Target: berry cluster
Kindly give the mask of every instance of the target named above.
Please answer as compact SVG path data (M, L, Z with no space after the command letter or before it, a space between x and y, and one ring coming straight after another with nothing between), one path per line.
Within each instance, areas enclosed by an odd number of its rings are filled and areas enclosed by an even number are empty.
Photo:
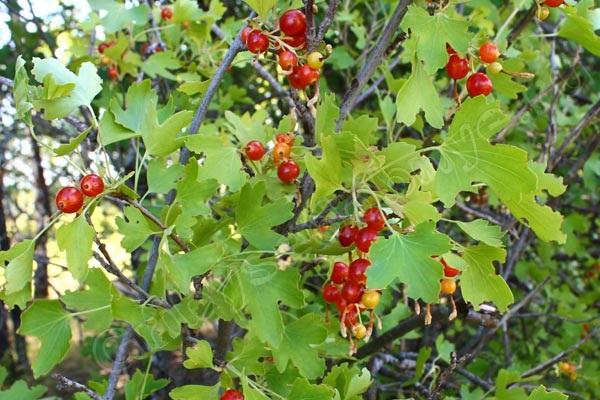
M366 226L360 229L356 226L346 225L340 229L338 239L341 245L345 247L356 246L358 258L352 261L352 251L349 252L350 265L340 261L334 263L329 280L324 286L322 290L323 299L330 304L335 304L340 316L342 336L350 338L350 355L357 351L353 339L368 341L372 333L374 322L377 318L374 311L380 301L381 294L378 290L366 290L367 277L366 272L372 263L365 256L385 225L384 217L378 208L370 208L362 215ZM368 326L363 325L361 312L369 312ZM352 335L346 334L349 329Z
M447 73L449 77L456 81L466 77L472 69L469 57L461 58L451 46L447 45L447 50L450 56L446 68ZM468 93L472 97L480 95L488 96L494 88L492 82L486 74L482 72L473 72L467 79L466 85ZM496 61L500 55L498 48L493 42L487 42L480 47L479 52L479 57L482 62L488 65L488 69L493 73L498 73L502 71L502 65Z
M536 14L537 18L543 21L543 20L547 19L550 13L550 11L548 7L553 8L558 7L564 4L564 0L545 0L541 3L538 3L537 6Z
M108 42L102 42L97 46L97 50L100 55L101 53L101 61L103 65L108 65L107 74L110 79L115 80L119 78L119 72L117 66L113 62L110 57L104 55L105 50L115 45L116 41L112 40Z
M288 10L282 14L279 20L279 35L270 32L251 25L243 29L240 38L250 52L257 54L265 53L272 47L277 53L278 63L288 77L291 86L302 91L317 82L320 76L325 57L322 53L315 51L307 54L306 47L306 31L307 27L305 14L299 10Z
M226 391L221 395L220 400L244 400L244 398L243 394L239 391L232 389L230 389Z
M274 165L277 166L277 174L279 178L283 183L290 184L294 182L298 177L300 173L300 168L296 162L291 159L291 154L294 142L294 136L290 133L281 133L276 135L274 142L274 146L272 150L272 157ZM268 151L260 141L254 140L247 143L244 149L244 153L247 158L252 161L260 161Z
M84 201L84 195L90 197L96 197L104 191L104 183L102 178L95 174L90 174L83 177L80 182L80 189L72 186L63 187L56 195L55 202L58 210L64 213L76 213L82 208Z

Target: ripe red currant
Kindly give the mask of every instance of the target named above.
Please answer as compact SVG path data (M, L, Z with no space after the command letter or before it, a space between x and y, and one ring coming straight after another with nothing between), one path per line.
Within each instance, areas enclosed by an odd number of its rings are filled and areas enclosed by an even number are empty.
M306 18L303 12L299 10L289 10L282 14L279 21L279 25L280 29L285 35L290 36L296 36L304 34L306 31Z
M277 173L280 180L284 183L290 184L294 182L299 175L300 169L296 162L292 160L286 160L279 165Z
M351 327L355 325L358 321L358 314L357 307L353 304L348 304L346 307L344 315L344 321L343 321L346 326L347 327Z
M288 145L288 146L292 146L294 143L294 135L290 133L278 133L275 138L277 143L284 143Z
M354 242L358 233L359 229L357 227L350 225L346 225L341 227L338 235L338 239L340 244L345 247L351 246Z
M303 48L306 43L306 37L305 33L297 36L287 36L282 39L284 43L294 48Z
M349 268L347 264L343 262L335 262L332 269L331 278L332 281L337 284L342 284L347 280L349 273Z
M262 31L258 30L254 30L249 33L246 42L248 50L253 53L258 54L262 53L268 50L269 46L269 40L268 36L263 33Z
M323 288L322 291L322 296L324 300L328 303L335 303L340 297L340 292L338 288L335 284L331 283L327 283Z
M292 52L287 50L283 50L285 51L280 52L278 58L278 62L282 69L287 70L288 70L298 65L298 59L295 53Z
M358 258L351 263L349 267L348 275L348 279L352 282L357 283L362 285L366 282L367 278L365 273L367 269L371 264L367 259L362 258Z
M500 55L499 49L495 43L490 42L483 44L480 48L480 58L483 62L488 63L492 63L496 61Z
M460 273L460 270L456 269L451 266L442 258L441 257L440 261L444 268L444 275L447 277L454 277Z
M446 71L450 78L457 80L464 78L468 73L470 69L469 61L465 58L461 58L456 54L452 54L450 57L448 62L446 66Z
M105 42L103 42L98 45L97 49L100 54L103 54L106 49L110 47L110 44Z
M102 178L96 174L88 174L81 179L80 183L80 187L83 194L89 197L96 197L104 191L105 186Z
M63 188L58 192L56 196L55 201L57 207L61 212L68 213L74 213L78 211L82 208L84 200L83 195L80 190L74 187L69 186Z
M366 227L359 230L356 237L355 241L357 249L363 252L367 253L370 249L371 245L377 238L378 232L372 228Z
M355 303L359 302L362 296L363 292L363 286L357 283L352 281L347 281L343 286L341 292L341 296L349 303Z
M292 87L302 90L309 86L313 84L318 80L320 76L320 72L318 70L314 69L307 65L300 66L293 67L292 73L288 77L289 80Z
M385 221L383 216L381 212L376 206L365 211L363 216L363 220L369 228L379 231L383 229L385 225Z
M243 394L239 391L231 389L230 389L226 391L221 395L220 400L244 400L244 398Z
M161 10L161 18L164 20L169 20L173 17L173 13L170 7L163 7Z
M251 27L247 26L241 31L240 38L242 42L242 43L247 44L247 42L249 35L253 30Z
M446 43L446 50L449 55L456 54L456 52L449 43Z
M467 89L470 96L473 97L480 95L488 96L492 92L493 86L492 82L486 74L481 72L478 72L471 75L467 80Z
M348 303L340 294L340 296L336 302L336 307L339 313L342 314L346 308L348 304Z
M557 7L563 4L564 4L564 0L545 0L544 3L549 7Z
M261 160L263 156L267 153L265 148L261 142L256 140L252 141L248 142L244 149L246 157L251 160L256 161Z
M110 79L114 80L118 79L119 75L118 69L117 68L113 66L114 67L109 67L107 71L107 74Z

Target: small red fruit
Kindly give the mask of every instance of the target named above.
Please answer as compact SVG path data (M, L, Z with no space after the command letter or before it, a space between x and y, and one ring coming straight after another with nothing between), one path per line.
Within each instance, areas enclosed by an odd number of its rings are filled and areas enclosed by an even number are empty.
M288 145L288 146L292 146L294 143L294 135L290 133L278 133L275 138L277 143L284 143Z
M285 51L280 52L278 58L279 65L285 70L288 70L298 65L298 59L295 53L292 52L287 50L283 50Z
M279 23L280 29L285 35L290 36L296 36L305 34L307 25L306 24L306 18L303 12L299 10L287 10L280 18Z
M249 33L246 42L248 50L253 53L258 54L262 53L268 50L269 46L269 40L268 36L263 33L262 31L258 30L254 30Z
M347 247L351 246L354 242L358 233L359 229L357 227L350 225L346 225L341 227L339 232L338 237L339 242L342 246Z
M113 66L114 67L109 67L107 71L107 74L110 79L114 80L118 79L119 75L118 69L117 68Z
M221 395L220 400L244 400L244 398L243 394L239 391L231 389L230 389L226 391Z
M68 186L61 189L57 194L55 200L56 205L59 210L64 213L74 213L78 211L82 208L84 200L83 195L80 190L72 186Z
M358 321L358 313L357 308L355 304L349 304L345 309L344 319L344 323L347 327L351 327L355 325Z
M253 30L251 27L247 26L241 31L240 38L242 42L242 43L247 44L247 42L249 35Z
M378 232L372 228L366 227L359 230L355 240L356 245L357 249L365 253L369 251L371 245L377 238Z
M366 282L367 278L365 274L366 270L372 264L366 259L362 258L358 258L351 263L349 268L348 275L348 279L352 282L357 283L362 285Z
M299 175L300 169L298 165L295 161L291 160L286 160L279 165L277 173L280 180L284 183L290 184L294 182Z
M385 225L385 221L383 216L381 212L376 206L365 211L363 216L363 220L369 228L379 231L383 229Z
M105 186L102 178L96 174L88 174L81 179L80 183L80 187L83 194L89 197L96 197L104 191Z
M456 54L452 54L450 57L448 62L446 66L446 71L450 78L457 80L464 78L468 73L470 69L469 61L465 58L461 58Z
M347 264L343 262L335 262L332 269L331 278L332 281L337 284L342 284L347 280L349 273L349 268Z
M163 7L161 10L161 18L164 20L169 20L173 17L173 13L170 7Z
M453 277L457 276L460 272L461 271L451 266L442 258L441 257L440 261L444 268L444 275L447 277Z
M346 308L348 304L348 303L340 294L340 296L336 302L336 307L339 313L342 314Z
M335 284L331 283L328 283L323 287L322 294L323 299L328 303L335 303L340 297L340 292L338 288Z
M100 54L103 54L106 49L110 47L110 44L105 42L103 42L98 45L97 49Z
M563 4L564 4L564 0L545 0L544 3L549 7L557 7Z
M303 48L306 43L306 36L307 35L303 34L302 35L294 36L287 36L282 39L284 43L294 48Z
M480 95L488 96L492 92L493 86L492 82L486 74L481 72L478 72L471 75L467 80L467 89L470 96L473 97Z
M492 63L496 61L500 55L500 53L496 44L491 42L483 44L480 48L480 58L483 62L488 63Z
M456 54L456 52L449 43L446 43L446 48L447 52L449 55Z
M347 281L343 286L341 292L341 296L349 303L354 303L359 302L362 296L363 292L363 286L357 283L352 281Z
M247 143L245 147L245 154L248 159L255 161L261 160L265 154L266 150L261 142L256 140L254 140Z
M283 161L289 158L291 154L292 149L291 146L286 143L282 142L277 142L274 147L272 153L273 160L275 165L278 165Z
M293 67L292 73L288 77L291 86L297 89L303 90L308 86L314 84L318 80L320 76L320 72L317 70L312 68L307 65L300 66Z

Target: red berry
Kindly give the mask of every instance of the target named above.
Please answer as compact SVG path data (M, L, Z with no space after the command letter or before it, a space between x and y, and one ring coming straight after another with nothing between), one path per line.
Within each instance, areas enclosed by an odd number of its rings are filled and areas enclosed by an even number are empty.
M68 213L74 213L78 211L82 208L84 200L83 195L80 190L74 187L69 186L63 188L58 192L56 196L55 201L57 207L61 212Z
M265 154L266 150L261 142L256 140L252 140L245 147L245 154L248 159L255 161L261 160Z
M242 42L242 43L247 44L248 37L249 35L253 30L251 27L247 26L241 31L240 38Z
M564 2L563 0L545 0L544 3L549 7L557 7L565 3Z
M303 90L308 86L314 84L318 80L320 76L320 72L318 70L314 69L307 65L300 66L293 67L292 73L288 76L291 86L297 89Z
M109 43L103 42L98 45L97 49L100 54L103 54L106 49L110 47Z
M340 244L345 247L351 246L354 242L359 231L357 227L350 225L346 225L341 227L338 235L338 239Z
M493 86L492 82L489 78L485 73L478 72L471 75L467 80L467 89L470 96L473 97L480 95L488 96L492 92Z
M279 178L282 182L290 184L294 182L299 175L300 171L299 167L295 161L291 160L287 160L279 164L277 173Z
M383 216L381 212L376 206L365 211L363 216L363 220L369 228L379 231L383 229L385 225L385 221Z
M262 31L258 30L254 30L249 33L246 42L248 50L253 53L258 54L262 53L268 50L269 46L269 40L268 36L263 33Z
M348 304L348 303L341 295L336 302L336 307L339 313L342 314L346 308Z
M81 179L80 183L80 187L83 194L89 197L96 197L104 191L105 186L102 178L95 174L88 174Z
M368 252L372 243L377 239L378 231L368 227L366 227L359 230L356 237L355 241L357 249L363 252Z
M284 43L294 48L303 48L306 43L306 37L305 33L297 36L287 36L282 39Z
M447 52L449 55L456 54L456 52L449 43L446 43L446 48Z
M359 302L362 296L363 292L363 286L358 283L351 281L347 281L343 286L341 292L341 296L349 303L354 303Z
M349 272L349 268L348 265L343 262L335 262L332 269L331 278L332 281L337 284L342 284L347 280Z
M280 17L279 24L280 29L285 35L290 36L296 36L305 34L306 30L306 18L303 12L299 10L288 10Z
M161 18L164 20L169 20L173 17L173 13L171 9L169 7L165 7L161 9Z
M353 261L350 265L348 275L348 279L352 282L357 283L362 285L366 282L367 278L365 274L366 270L371 264L369 261L363 258L360 258Z
M446 71L450 78L457 80L464 78L468 73L470 69L470 65L468 59L464 58L460 58L457 54L450 55L450 57L448 62L446 66Z
M220 400L244 400L244 398L243 394L239 391L231 389L230 389L226 391L221 395Z
M496 61L500 55L497 45L491 42L483 44L480 48L480 58L483 62L488 63L492 63Z
M288 70L298 65L298 59L295 53L285 50L281 52L280 51L278 58L279 65L285 70Z
M327 283L323 288L322 291L322 296L324 300L328 303L335 303L340 297L340 292L338 288L335 284L331 283Z
M355 325L357 323L358 319L358 313L357 308L355 304L350 304L346 307L344 315L344 321L343 321L346 326L347 327L351 327Z
M442 258L441 257L440 261L444 268L444 275L447 277L454 277L460 273L460 270L456 269L451 266Z
M118 79L119 75L118 69L115 67L110 67L107 72L108 77L113 80L114 80Z
M293 134L283 133L278 133L275 138L277 143L283 143L289 145L287 146L292 146L294 143L294 138Z

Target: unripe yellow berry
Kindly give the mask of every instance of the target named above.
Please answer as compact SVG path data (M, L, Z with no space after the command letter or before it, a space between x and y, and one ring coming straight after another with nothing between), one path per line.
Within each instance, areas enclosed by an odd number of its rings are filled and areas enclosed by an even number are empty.
M319 52L311 52L307 57L307 63L311 68L318 69L322 68L322 67L324 63L324 59L323 55Z

